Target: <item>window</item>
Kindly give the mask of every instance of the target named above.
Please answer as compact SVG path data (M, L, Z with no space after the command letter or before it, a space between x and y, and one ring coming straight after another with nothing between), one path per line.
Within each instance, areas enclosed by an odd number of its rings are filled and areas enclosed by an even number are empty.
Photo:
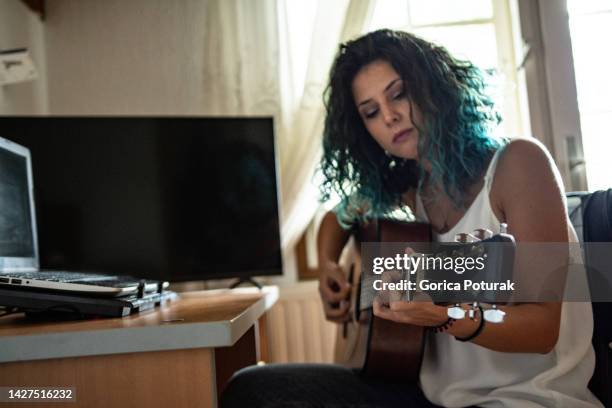
M443 46L456 57L470 60L482 69L493 74L491 91L503 120L501 124L496 130L497 135L512 137L523 137L527 134L519 105L519 98L510 14L508 1L504 0L378 0L371 19L370 29L387 28L404 30Z
M609 153L612 149L612 141L610 137L609 127L612 122L612 54L608 51L606 46L608 39L612 38L612 2L608 0L568 0L567 4L569 16L570 29L580 116L583 149L586 160L586 166L589 190L606 189L612 187L612 183L609 176Z

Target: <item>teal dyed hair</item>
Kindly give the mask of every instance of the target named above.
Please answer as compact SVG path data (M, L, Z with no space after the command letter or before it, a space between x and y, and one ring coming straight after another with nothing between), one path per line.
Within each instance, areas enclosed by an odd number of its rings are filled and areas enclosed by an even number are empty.
M465 207L465 191L482 175L490 155L505 142L493 137L491 131L501 120L487 91L487 86L483 72L470 62L455 59L445 49L405 32L384 29L370 33L340 46L331 69L329 82L324 95L326 111L323 139L323 155L320 165L324 180L321 186L322 200L326 201L334 190L342 199L336 210L340 224L347 228L355 222L385 215L401 206L401 194L422 184L425 172L414 160L394 160L398 165L390 166L391 160L368 132L356 108L352 93L352 82L358 72L373 61L387 61L401 77L409 100L421 110L423 120L420 126L413 121L420 134L418 150L419 157L427 159L432 165L428 183L441 184L457 208Z

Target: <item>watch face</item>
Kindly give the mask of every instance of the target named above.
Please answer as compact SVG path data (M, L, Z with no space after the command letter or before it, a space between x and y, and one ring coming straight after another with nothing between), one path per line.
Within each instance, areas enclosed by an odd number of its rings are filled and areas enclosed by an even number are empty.
M503 322L505 314L507 314L503 311L498 309L489 309L484 312L484 319L487 321L491 323L499 323Z
M463 319L465 316L465 312L462 308L457 306L458 307L453 307L449 308L447 313L449 317L458 320Z

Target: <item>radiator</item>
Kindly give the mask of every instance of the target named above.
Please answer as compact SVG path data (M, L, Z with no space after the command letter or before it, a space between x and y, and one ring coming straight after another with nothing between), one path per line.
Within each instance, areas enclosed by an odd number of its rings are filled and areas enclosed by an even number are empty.
M333 360L336 331L336 324L325 320L323 309L319 294L317 281L308 281L299 283L289 287L281 287L278 301L267 314L268 361L270 363L290 363L302 362L331 363Z

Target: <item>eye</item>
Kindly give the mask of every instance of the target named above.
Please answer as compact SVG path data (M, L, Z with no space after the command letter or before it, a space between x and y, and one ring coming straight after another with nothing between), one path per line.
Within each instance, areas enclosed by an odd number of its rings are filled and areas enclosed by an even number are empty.
M398 99L402 99L404 97L405 93L403 89L397 92L393 95L393 99L397 100Z
M370 111L367 112L364 112L364 117L368 119L372 118L376 116L378 112L378 109Z

